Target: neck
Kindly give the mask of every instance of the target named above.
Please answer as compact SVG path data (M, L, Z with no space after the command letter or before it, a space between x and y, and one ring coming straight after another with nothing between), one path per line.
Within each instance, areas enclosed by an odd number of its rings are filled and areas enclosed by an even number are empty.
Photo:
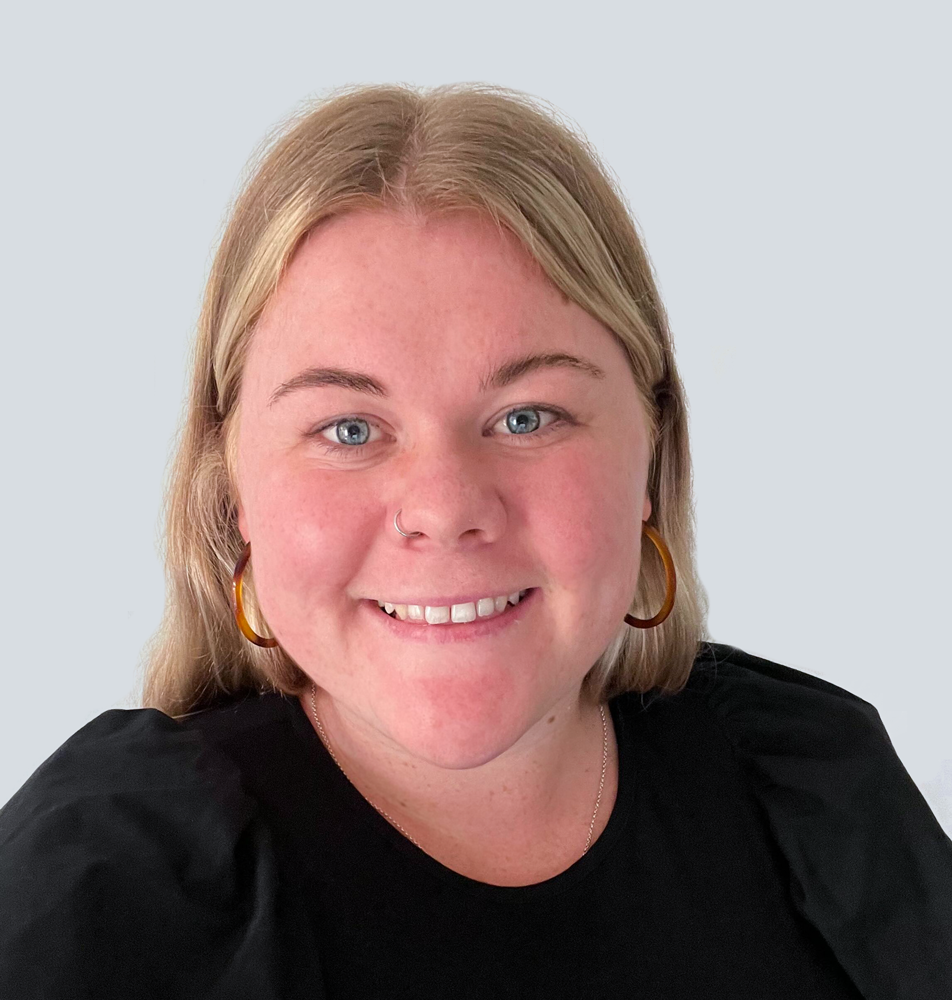
M435 844L450 852L452 845L477 845L489 855L512 854L530 846L538 853L540 843L557 843L556 853L581 854L591 826L603 765L604 732L598 705L582 701L578 692L554 706L511 747L481 766L463 769L444 768L411 754L318 688L315 694L316 709L327 742L350 781L372 805L385 812L426 849ZM615 743L611 718L606 706L609 760L592 842L602 830L612 809L616 784ZM314 726L309 690L299 696L302 706Z

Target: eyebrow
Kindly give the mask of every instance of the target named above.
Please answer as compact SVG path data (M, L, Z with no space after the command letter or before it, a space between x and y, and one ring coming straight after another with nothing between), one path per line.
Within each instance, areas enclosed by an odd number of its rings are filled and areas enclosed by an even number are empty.
M281 398L300 389L333 386L380 397L389 398L390 392L382 381L366 373L344 368L311 367L302 371L276 388L271 395L268 406L272 406ZM536 370L547 368L564 367L579 371L593 378L601 380L606 378L605 371L592 362L566 353L539 353L521 356L502 363L480 380L480 392L504 387Z

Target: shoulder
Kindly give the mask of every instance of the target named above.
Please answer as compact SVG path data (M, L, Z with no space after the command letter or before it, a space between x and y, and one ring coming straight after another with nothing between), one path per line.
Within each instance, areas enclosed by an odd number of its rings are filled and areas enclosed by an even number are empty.
M811 674L723 644L706 643L682 695L705 709L728 741L789 867L791 896L799 910L820 931L866 997L952 994L952 844L896 753L876 707L853 692Z
M268 828L260 820L255 800L246 793L239 768L200 727L181 723L155 709L113 709L100 714L72 736L32 775L0 812L0 995L31 997L169 995L180 980L206 984L205 996L217 996L214 986L249 961L265 961L273 926L269 918L277 877ZM153 992L136 992L145 982Z
M701 698L716 715L734 745L740 750L769 746L778 751L825 750L836 757L862 750L879 753L884 759L895 753L878 711L872 704L851 691L812 674L747 652L736 646L707 642L698 657L686 690Z
M145 820L157 814L173 815L202 804L201 813L209 820L216 813L239 822L249 814L249 803L244 801L235 767L199 732L154 709L114 709L102 713L66 740L36 771L0 811L0 850L7 859L11 851L56 847L58 833L68 833L73 842L84 834L103 833L111 824L113 838L136 835L144 839L154 838L159 832Z
M714 728L728 742L736 757L749 767L761 755L767 765L772 758L836 759L844 762L873 757L886 764L896 758L892 744L875 706L849 690L814 675L750 653L738 647L721 643L703 642L685 687L675 692L657 689L641 694L629 692L625 697L630 710L649 711L659 719L679 720L679 725L703 724Z
M67 815L82 825L113 821L124 827L131 818L130 810L174 814L187 810L192 829L202 816L239 826L254 813L254 801L244 792L241 768L229 748L247 742L251 733L283 720L280 697L247 695L223 705L175 719L154 708L106 710L72 735L37 769L0 812L0 850L8 847L26 830L42 824L61 824Z
M754 655L734 646L708 643L697 660L684 694L702 704L730 745L781 836L789 838L793 825L803 829L808 813L826 833L836 824L857 831L875 825L881 833L890 827L896 837L914 833L929 840L952 872L952 846L897 754L876 707L853 692L807 672Z

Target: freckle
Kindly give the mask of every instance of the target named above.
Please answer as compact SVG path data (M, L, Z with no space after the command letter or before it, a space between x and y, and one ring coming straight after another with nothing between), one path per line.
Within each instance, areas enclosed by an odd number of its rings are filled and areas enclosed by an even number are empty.
M400 799L399 803L402 808L406 808L406 802L401 800Z
M553 717L549 717L548 722L550 724L554 722L555 720L555 716L551 716Z

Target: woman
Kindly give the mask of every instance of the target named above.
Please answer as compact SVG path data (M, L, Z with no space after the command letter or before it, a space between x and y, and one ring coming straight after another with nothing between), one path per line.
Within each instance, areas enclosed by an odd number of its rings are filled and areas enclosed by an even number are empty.
M662 305L630 215L593 151L553 114L520 94L478 85L419 91L392 86L342 90L290 123L261 160L237 202L214 263L201 317L187 417L168 497L168 612L150 655L142 709L106 711L67 741L0 812L0 995L14 997L661 997L952 997L952 846L898 759L873 705L826 681L706 639L706 597L695 575L686 408Z

